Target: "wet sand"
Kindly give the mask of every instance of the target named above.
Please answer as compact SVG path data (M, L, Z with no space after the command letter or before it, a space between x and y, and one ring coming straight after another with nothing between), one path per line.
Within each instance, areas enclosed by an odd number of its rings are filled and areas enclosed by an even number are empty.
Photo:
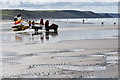
M117 55L118 48L117 43L118 45L117 39L106 39L102 40L81 40L65 41L54 43L42 44L22 45L21 46L9 47L3 48L3 51L12 52L16 52L16 54L13 54L8 56L3 56L3 61L8 62L15 63L17 64L12 65L12 64L7 66L3 66L3 77L27 77L50 78L80 78L78 77L87 78L92 77L103 78L107 78L111 77L113 78L118 77L118 69L117 65L118 61Z
M1 57L3 61L3 65L2 69L3 77L12 78L118 78L118 38L106 38L102 39L91 39L65 40L60 41L56 42L40 43L35 43L17 42L13 43L9 42L3 42L2 47L3 47L2 52L3 50L3 56ZM117 26L110 26L108 27L92 27L66 28L60 28L59 31L64 31L64 32L68 31L91 30L117 30Z

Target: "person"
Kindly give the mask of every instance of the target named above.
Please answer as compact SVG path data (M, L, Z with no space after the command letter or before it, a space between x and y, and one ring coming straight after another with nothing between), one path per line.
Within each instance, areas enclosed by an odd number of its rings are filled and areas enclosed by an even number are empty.
M49 31L49 27L48 29L49 25L49 21L47 20L46 19L45 26L46 31Z
M116 25L116 22L114 22L114 25Z
M84 18L82 22L83 22L84 25L85 22Z
M100 23L102 24L103 27L104 22Z
M31 26L31 21L29 19L29 26Z
M40 22L40 26L43 26L44 24L43 19L41 19Z
M32 29L35 25L35 21L32 21Z
M33 21L32 23L33 27L35 25L35 21Z

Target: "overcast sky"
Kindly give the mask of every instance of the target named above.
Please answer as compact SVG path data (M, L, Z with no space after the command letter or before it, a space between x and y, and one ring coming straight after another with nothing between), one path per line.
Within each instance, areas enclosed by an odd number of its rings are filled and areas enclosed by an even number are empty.
M73 10L86 11L86 10L97 12L108 12L117 13L118 11L118 1L120 0L85 0L87 1L83 0L3 0L1 1L0 2L1 8L4 9L18 9L33 10L52 10L50 9L55 10Z

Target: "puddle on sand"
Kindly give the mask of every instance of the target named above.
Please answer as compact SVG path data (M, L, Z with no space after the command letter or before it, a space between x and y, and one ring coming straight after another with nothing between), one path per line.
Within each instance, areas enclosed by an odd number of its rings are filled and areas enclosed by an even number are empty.
M107 59L107 63L112 63L110 64L117 63L118 63L118 56L107 56L106 61Z
M3 65L6 64L4 65L8 64L6 65L12 65L17 63L12 62L12 63L8 61L13 61L26 57L34 56L38 56L42 54L46 54L44 55L51 54L63 53L70 52L79 52L84 50L86 49L74 49L72 50L61 50L57 51L43 52L31 53L25 54L21 54L23 55L18 54L15 52L3 52L2 55L2 62L4 62Z
M102 53L99 54L106 56L105 57L106 62L111 64L118 63L118 52L106 52L108 53L104 53L100 54ZM99 55L98 53L97 55Z
M60 66L56 66L56 68L65 69L65 70L69 70L82 71L94 71L105 70L106 68L106 66L78 66L66 65L62 65Z
M1 59L6 60L13 60L18 59L24 57L34 56L44 54L48 55L46 54L55 54L60 53L73 52L77 52L85 50L83 49L74 49L72 50L60 50L56 51L58 50L55 51L43 52L30 53L26 54L21 54L23 55L18 54L15 52L3 52L2 56L4 57Z
M93 75L95 76L85 76L82 78L108 78L104 76L99 76Z
M16 56L17 55L16 52L2 52L2 56Z
M117 57L118 53L119 52L106 52L108 53L103 53L106 57L107 64L108 63L112 63L110 64L118 63L118 55Z
M84 51L86 49L72 49L69 51L76 52Z
M112 61L114 60L118 60L118 56L107 56L107 60Z
M102 53L106 55L118 54L118 52L108 52L106 53Z
M16 60L20 59L20 56L15 52L2 52L2 66L15 65L20 63L16 62Z
M20 64L17 62L4 62L3 61L2 66L13 65Z

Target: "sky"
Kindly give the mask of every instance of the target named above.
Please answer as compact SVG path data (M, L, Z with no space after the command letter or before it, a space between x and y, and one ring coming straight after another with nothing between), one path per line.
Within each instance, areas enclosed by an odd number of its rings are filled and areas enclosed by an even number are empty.
M0 5L0 7L3 9L17 9L32 10L71 10L86 11L91 11L99 13L117 13L118 11L118 4L119 0L85 0L87 1L83 0L3 0L1 1L0 2L1 7Z

